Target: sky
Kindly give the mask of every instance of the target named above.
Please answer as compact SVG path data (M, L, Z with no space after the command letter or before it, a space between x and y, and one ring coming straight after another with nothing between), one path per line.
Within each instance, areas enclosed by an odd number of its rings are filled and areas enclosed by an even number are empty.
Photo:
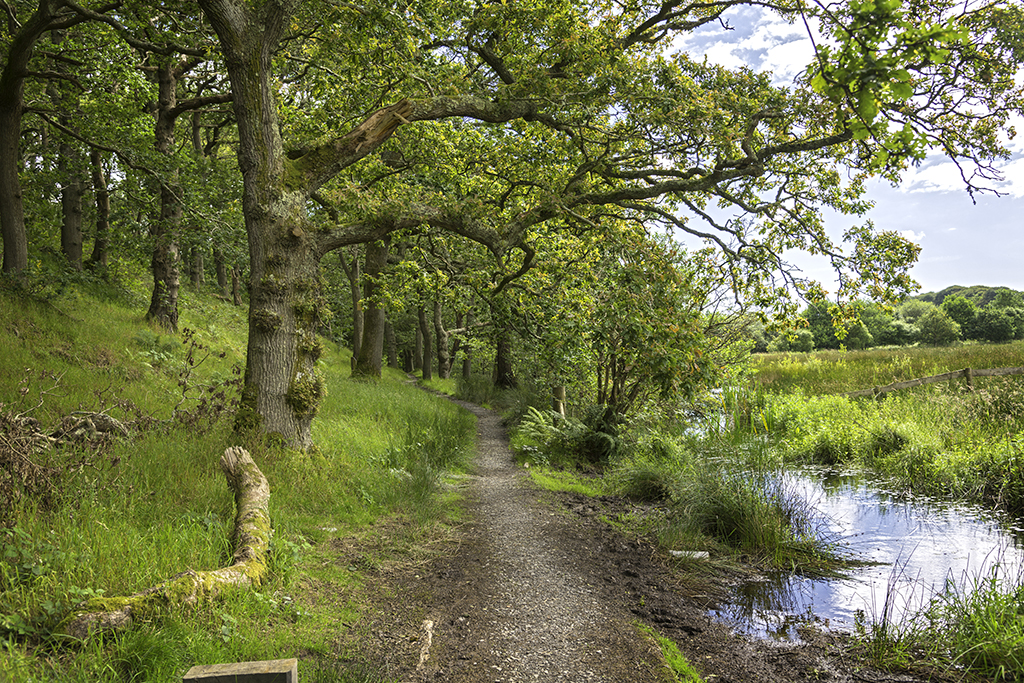
M893 187L887 182L873 182L868 196L877 204L867 216L879 229L899 232L923 249L910 275L921 284L920 293L937 291L951 285L1005 286L1024 291L1024 119L1015 122L1020 135L1010 142L1011 158L1000 166L1005 180L994 186L1003 196L976 195L973 203L954 164L941 157L930 157L904 175L901 185ZM745 7L726 16L733 30L725 30L717 24L702 29L676 45L694 58L703 57L731 68L746 64L760 71L771 71L776 84L790 84L811 60L812 47L803 24L789 24L757 8ZM807 256L790 258L802 268L804 275L821 280L829 290L830 273L824 265ZM865 218L830 216L826 222L831 235L836 236L852 225L862 223Z

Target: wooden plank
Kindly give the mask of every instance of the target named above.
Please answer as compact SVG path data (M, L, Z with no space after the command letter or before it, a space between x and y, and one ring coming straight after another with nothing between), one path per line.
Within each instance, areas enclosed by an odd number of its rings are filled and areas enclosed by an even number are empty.
M1019 375L1024 374L1024 367L1012 367L1008 368L976 369L973 372L975 376L1002 376Z
M183 677L183 683L297 683L297 658L273 660L193 666Z

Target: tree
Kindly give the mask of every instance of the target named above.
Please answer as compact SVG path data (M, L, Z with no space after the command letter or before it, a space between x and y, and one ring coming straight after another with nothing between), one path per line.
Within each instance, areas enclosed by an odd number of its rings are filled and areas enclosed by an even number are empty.
M898 319L912 325L917 325L922 317L926 314L930 313L936 307L934 304L916 299L908 299L898 308Z
M341 28L320 43L339 55L338 87L360 80L341 116L353 126L284 150L274 60L284 38L313 6L291 1L199 0L217 34L233 88L252 276L252 301L242 424L280 434L288 443L306 447L322 387L315 368L320 256L344 245L375 240L394 231L424 224L482 242L494 254L496 291L530 268L535 254L529 231L547 221L568 220L600 229L603 214L667 225L709 239L735 264L750 262L751 269L727 268L727 277L765 307L780 305L773 274L812 293L821 288L795 278L782 260L784 249L803 248L825 254L844 272L842 297L864 291L873 296L895 298L911 287L905 272L917 249L892 233L877 233L869 224L846 231L847 253L825 235L819 206L863 213L862 182L871 173L895 180L907 161L921 158L930 145L939 145L958 162L991 174L989 161L1004 152L997 133L1019 106L1020 87L1012 80L1020 60L1019 37L1004 28L1018 21L1015 7L932 5L907 10L894 3L782 8L789 17L802 11L817 20L832 42L822 48L800 89L774 89L766 77L693 61L680 54L669 60L653 49L696 27L718 21L731 4L696 10L670 0L656 6L626 4L610 15L591 5L548 0L542 9L512 4L483 5L463 14L459 5L426 5L402 23L387 7L316 6L325 27ZM534 173L522 183L504 182L504 190L444 198L420 186L397 198L374 196L371 188L337 187L347 223L326 229L309 223L308 198L356 163L378 152L401 127L454 118L501 124L519 136L518 162L532 155ZM715 200L748 212L752 221L720 224L703 209ZM369 34L395 42L389 63L352 41ZM337 94L304 92L296 79L287 99L334 104ZM407 98L375 109L376 96L397 90ZM547 153L565 160L549 169L536 158ZM481 142L481 156L496 147L497 134ZM311 61L296 50L291 63ZM690 218L711 226L701 231Z
M974 323L975 333L979 339L992 342L1004 342L1015 338L1015 331L1014 318L1008 313L1008 309L989 306L979 310Z
M942 310L953 320L959 325L962 335L967 338L975 338L975 323L978 313L978 309L972 300L959 295L954 295L943 299L941 306Z
M960 338L960 326L941 308L934 306L917 320L921 341L930 345L942 346L951 344Z

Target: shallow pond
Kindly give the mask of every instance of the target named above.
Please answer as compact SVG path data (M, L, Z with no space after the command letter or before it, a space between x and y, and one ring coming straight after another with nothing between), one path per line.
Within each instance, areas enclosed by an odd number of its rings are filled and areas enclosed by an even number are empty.
M735 588L733 602L713 612L715 618L731 625L738 632L762 638L795 639L798 625L810 622L835 630L853 630L857 620L878 621L884 616L893 623L915 615L950 581L970 585L977 578L993 575L1015 578L1024 570L1024 531L1003 516L971 506L946 503L884 491L857 474L807 469L786 475L786 488L810 501L823 517L824 530L846 547L853 558L874 563L855 568L843 579L811 579L783 571Z

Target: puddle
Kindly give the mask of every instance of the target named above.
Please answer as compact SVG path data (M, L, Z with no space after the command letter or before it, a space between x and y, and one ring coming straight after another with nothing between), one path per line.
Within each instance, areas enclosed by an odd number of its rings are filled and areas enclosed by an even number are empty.
M810 622L831 630L853 630L858 617L870 622L881 619L885 609L890 621L897 623L919 612L950 579L960 584L975 577L997 575L1012 578L1024 570L1024 531L1005 517L977 507L939 502L925 498L911 498L875 488L860 475L808 469L787 474L786 487L803 495L826 519L825 528L858 559L878 563L856 568L844 579L811 579L783 571L735 589L732 603L712 612L713 617L732 626L736 632L760 638L796 640L799 626Z

